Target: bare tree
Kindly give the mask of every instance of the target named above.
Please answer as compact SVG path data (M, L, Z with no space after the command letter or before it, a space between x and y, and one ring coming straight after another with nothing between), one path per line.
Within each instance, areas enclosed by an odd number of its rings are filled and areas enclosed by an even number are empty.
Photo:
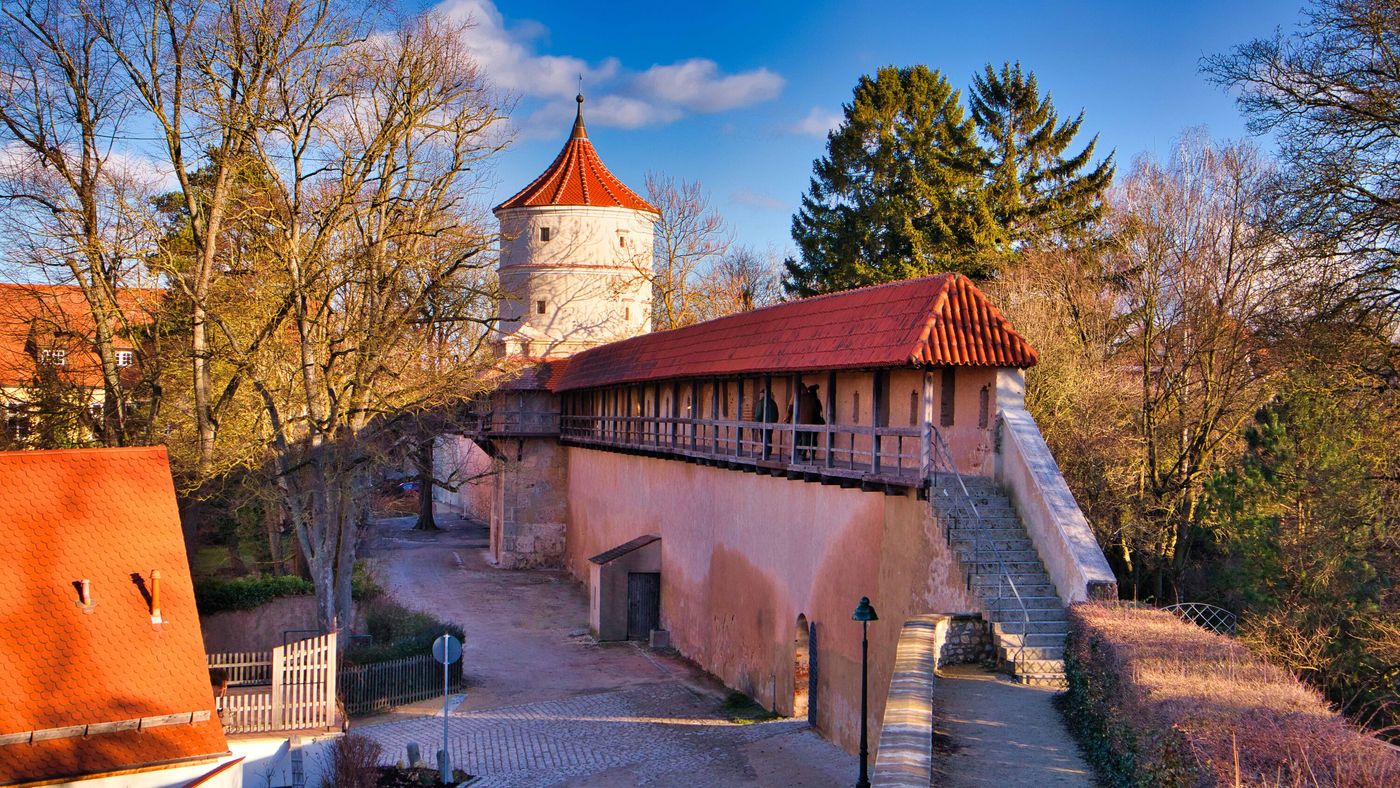
M1305 10L1303 22L1295 35L1253 40L1230 53L1206 59L1204 67L1219 83L1238 89L1238 99L1254 133L1275 133L1283 168L1273 187L1278 209L1271 218L1283 230L1298 238L1320 263L1313 299L1327 311L1356 307L1400 310L1400 15L1393 0L1313 0Z
M333 55L309 51L287 73L304 75L275 84L282 106L254 150L270 175L272 238L256 282L268 326L285 317L270 339L210 314L258 397L268 463L316 588L322 626L343 627L351 610L350 587L358 529L367 515L373 467L423 440L417 424L422 413L454 408L477 389L489 316L492 237L473 200L474 170L499 149L489 132L501 116L462 40L462 30L428 15L390 34L373 37Z
M655 329L671 329L699 321L704 294L699 282L699 273L725 255L733 240L721 215L710 206L708 195L698 182L676 181L673 177L648 172L645 187L648 199L661 213L655 224L655 243L650 267L640 263L636 265L639 274L651 284L653 292L652 322Z
M91 346L97 357L102 389L100 416L91 418L85 402L74 417L89 422L104 443L113 446L150 440L149 434L127 423L134 404L114 340L123 335L130 337L146 325L149 316L132 314L133 302L118 293L132 283L133 269L148 245L151 229L143 206L150 187L132 165L141 165L113 150L113 143L134 108L111 55L92 20L59 0L25 0L0 7L5 24L0 25L0 141L7 141L6 160L0 164L0 201L5 207L0 227L13 264L26 269L29 277L78 286L91 316ZM150 371L144 342L131 343L137 365ZM154 410L160 400L147 392L148 405ZM144 422L153 423L154 412Z
M164 261L169 281L189 304L191 385L197 449L197 479L211 475L222 409L230 404L243 372L236 369L222 392L216 391L210 341L210 293L221 267L221 246L238 175L286 94L276 92L279 81L288 81L288 72L305 64L307 53L338 50L361 36L366 5L328 0L227 0L217 3L180 0L90 0L80 5L85 20L106 44L133 97L153 124L180 191L194 255Z
M1184 134L1175 155L1164 165L1143 157L1114 194L1122 241L1111 262L1113 278L1121 285L1119 310L1125 315L1120 360L1139 382L1136 438L1140 447L1137 494L1142 529L1139 546L1150 558L1157 598L1164 596L1166 581L1178 578L1190 554L1205 479L1215 470L1221 449L1238 440L1241 426L1272 393L1268 383L1275 370L1265 333L1266 318L1280 306L1288 255L1281 239L1265 231L1263 191L1269 171L1253 147L1245 143L1217 146L1202 132Z
M694 311L697 320L705 320L773 305L782 301L781 266L780 258L772 248L765 254L746 246L737 246L699 272Z

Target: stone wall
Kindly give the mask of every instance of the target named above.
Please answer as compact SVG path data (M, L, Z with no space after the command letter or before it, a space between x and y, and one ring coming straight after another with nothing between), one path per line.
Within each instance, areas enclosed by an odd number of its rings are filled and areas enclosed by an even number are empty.
M589 577L589 558L647 533L662 537L661 619L676 648L728 684L783 714L793 713L795 639L798 615L805 616L813 631L816 684L810 700L812 722L829 738L852 752L858 742L861 629L850 617L861 596L869 596L882 619L871 625L871 724L878 729L902 620L929 610L976 611L959 565L930 518L927 503L910 494L894 496L653 458L568 447L568 519L567 567L582 582Z
M968 664L994 660L995 656L994 642L989 624L980 616L966 615L949 616L948 630L940 651L938 665Z
M509 438L498 441L498 448L505 455L496 477L496 494L491 515L491 556L501 568L559 567L563 565L566 538L567 498L561 491L568 489L568 474L565 449L553 438Z

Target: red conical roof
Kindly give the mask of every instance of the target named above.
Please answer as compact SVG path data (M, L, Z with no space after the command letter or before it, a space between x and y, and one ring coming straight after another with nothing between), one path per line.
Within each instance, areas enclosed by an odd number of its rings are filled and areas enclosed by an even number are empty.
M550 166L539 176L522 190L496 207L495 211L514 208L549 206L580 206L617 207L659 214L657 209L626 186L605 167L587 135L582 116L583 95L578 95L578 110L570 139Z

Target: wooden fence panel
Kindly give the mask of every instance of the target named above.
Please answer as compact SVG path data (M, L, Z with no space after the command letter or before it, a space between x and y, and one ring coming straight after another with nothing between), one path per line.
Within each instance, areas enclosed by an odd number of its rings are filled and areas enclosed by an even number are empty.
M274 648L269 652L228 652L207 655L210 667L229 671L229 685L267 685L267 690L231 693L219 699L218 707L226 732L235 733L331 728L336 724L336 633L330 633Z

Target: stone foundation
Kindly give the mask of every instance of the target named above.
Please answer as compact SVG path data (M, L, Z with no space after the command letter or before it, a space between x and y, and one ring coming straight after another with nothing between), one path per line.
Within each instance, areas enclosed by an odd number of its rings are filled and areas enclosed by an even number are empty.
M946 665L975 663L993 660L996 654L990 626L980 615L969 615L950 616L946 638L942 645L938 662L940 667Z

